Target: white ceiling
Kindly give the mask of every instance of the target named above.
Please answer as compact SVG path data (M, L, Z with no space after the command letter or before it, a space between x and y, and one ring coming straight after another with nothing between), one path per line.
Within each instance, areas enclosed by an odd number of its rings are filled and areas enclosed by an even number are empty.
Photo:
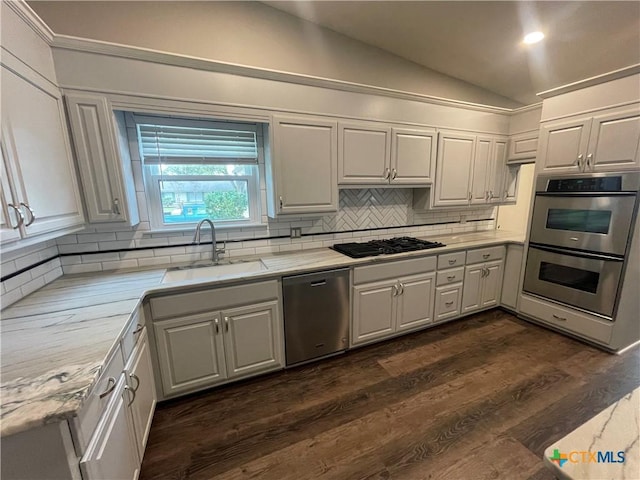
M268 5L432 69L463 80L524 104L540 101L536 93L631 65L640 63L640 1L545 1L541 2L425 1L264 1ZM542 30L547 36L541 43L527 46L521 43L522 35L534 30Z

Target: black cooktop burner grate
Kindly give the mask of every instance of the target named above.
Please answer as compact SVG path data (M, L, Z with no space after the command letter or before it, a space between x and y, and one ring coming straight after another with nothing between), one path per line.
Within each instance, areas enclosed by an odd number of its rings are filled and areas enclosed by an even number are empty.
M435 248L446 246L439 242L433 242L410 237L398 237L386 240L376 240L359 243L355 242L334 245L333 249L338 252L353 258L360 258L385 254L393 254Z

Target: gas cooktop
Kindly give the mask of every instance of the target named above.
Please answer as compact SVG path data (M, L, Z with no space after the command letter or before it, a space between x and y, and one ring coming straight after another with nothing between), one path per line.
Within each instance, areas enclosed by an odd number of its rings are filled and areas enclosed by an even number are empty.
M336 244L332 248L338 252L353 258L360 258L385 254L392 254L442 247L446 245L439 242L433 242L410 237L398 237L386 240L376 240L358 243L356 242L340 244Z

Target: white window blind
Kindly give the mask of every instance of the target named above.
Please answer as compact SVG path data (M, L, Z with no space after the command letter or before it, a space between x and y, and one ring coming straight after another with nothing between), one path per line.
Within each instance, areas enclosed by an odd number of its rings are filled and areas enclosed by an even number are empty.
M171 125L152 123L137 123L140 151L146 165L163 163L174 164L258 164L258 151L256 135L256 128L253 124L239 127L236 123L228 128L220 128L216 123L216 127Z

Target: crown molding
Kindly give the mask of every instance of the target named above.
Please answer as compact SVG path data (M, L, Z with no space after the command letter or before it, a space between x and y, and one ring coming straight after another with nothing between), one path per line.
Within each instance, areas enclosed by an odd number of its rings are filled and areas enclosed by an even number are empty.
M640 73L640 64L635 64L597 76L591 77L575 82L538 93L536 94L541 98L546 99L577 90L618 79L628 76Z
M51 44L53 48L138 60L215 72L318 87L356 93L377 95L432 104L462 108L491 113L504 114L510 115L514 110L510 108L485 105L381 87L314 76L224 62L144 48L64 35L55 34Z
M2 0L2 5L5 6L5 5L18 15L31 29L47 43L51 45L53 41L55 34L49 27L31 8L24 0Z

